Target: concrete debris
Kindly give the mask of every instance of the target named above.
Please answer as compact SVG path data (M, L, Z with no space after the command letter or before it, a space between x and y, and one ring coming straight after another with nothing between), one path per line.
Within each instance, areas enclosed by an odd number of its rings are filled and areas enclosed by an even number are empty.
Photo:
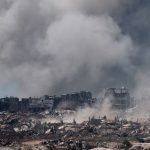
M78 122L77 118L75 114L79 113L79 117L82 112L78 111L78 107L81 109L86 106L93 109L87 109L86 112L94 110L93 104L98 100L92 97L92 93L90 92L80 91L82 92L78 92L69 94L64 94L60 96L50 96L46 95L42 97L38 98L23 98L20 102L18 98L10 97L9 99L8 97L0 99L0 149L25 150L93 150L122 150L127 149L131 150L142 149L150 149L150 118L146 121L142 122L136 121L129 121L123 117L121 118L117 115L111 118L105 115L101 116L95 112L93 116L87 115L87 119L83 119L83 121ZM109 99L111 105L110 109L120 112L119 110L123 110L122 112L124 113L130 108L134 107L134 102L130 95L128 90L124 87L120 89L112 88L107 89L103 98L99 103L107 102L107 99Z
M96 150L123 149L135 149L141 147L144 149L146 147L150 148L150 131L149 122L146 123L134 122L126 120L120 120L115 118L114 120L109 120L106 116L97 118L93 117L87 121L81 122L83 123L78 123L74 120L70 123L60 121L55 123L49 122L43 122L43 118L47 118L46 117L51 114L31 113L0 113L0 149L7 147L11 149L24 150L28 149L39 150L87 150L91 149Z

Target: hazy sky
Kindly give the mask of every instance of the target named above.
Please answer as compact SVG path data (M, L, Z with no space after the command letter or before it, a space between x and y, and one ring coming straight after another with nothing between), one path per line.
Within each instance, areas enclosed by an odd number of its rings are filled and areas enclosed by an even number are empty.
M150 0L63 0L0 0L0 97L5 96L14 95L22 97L37 96L45 94L58 94L68 92L83 90L89 90L97 94L104 88L109 87L116 87L127 86L139 96L145 95L149 96L150 90L150 41L150 29L149 31L150 22L149 18L150 12Z

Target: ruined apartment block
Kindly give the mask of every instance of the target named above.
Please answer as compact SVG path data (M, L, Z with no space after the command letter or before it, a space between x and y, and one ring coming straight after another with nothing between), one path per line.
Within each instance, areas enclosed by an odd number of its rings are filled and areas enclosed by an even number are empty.
M91 92L81 91L82 92L77 92L69 94L65 94L58 96L53 96L45 95L41 97L37 98L36 97L22 98L20 101L19 98L13 97L0 98L0 111L17 112L39 112L47 110L51 111L58 108L58 107L64 109L71 109L69 110L75 109L78 107L84 106L86 104L91 105L94 103L95 99L92 98L92 94Z
M125 110L129 108L133 107L133 98L130 97L130 94L128 89L124 87L120 88L110 88L106 89L104 96L103 101L108 100L110 102L112 109L121 109Z

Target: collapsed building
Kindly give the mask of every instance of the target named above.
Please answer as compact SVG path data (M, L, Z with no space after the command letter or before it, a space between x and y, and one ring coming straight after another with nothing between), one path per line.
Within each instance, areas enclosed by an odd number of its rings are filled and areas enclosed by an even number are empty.
M41 97L37 98L36 97L22 98L20 101L19 98L13 97L0 98L0 111L19 112L38 112L47 110L51 111L58 108L58 107L64 109L75 109L78 107L85 105L85 104L92 105L92 102L93 104L95 100L96 99L92 98L92 94L91 92L81 91L82 92L78 92L69 94L65 94L58 96L53 96L45 95Z
M84 150L97 149L101 148L101 150L105 148L117 150L123 150L127 149L134 150L138 149L140 150L144 149L145 145L147 146L145 150L150 148L150 129L149 122L129 121L125 119L121 120L117 118L111 119L107 119L107 116L101 117L94 117L94 116L90 119L79 123L75 121L71 122L62 122L60 121L56 122L46 121L49 117L49 115L44 113L37 114L27 113L19 113L15 114L9 113L0 113L0 149L3 149L4 146L6 150L8 146L10 148L20 150ZM44 117L45 121L42 121ZM144 146L142 147L138 146Z
M15 97L11 97L1 98L0 101L0 111L17 112L21 111L22 112L27 112L29 111L34 112L43 111L47 109L51 110L53 106L53 100L50 99L49 96L44 96L40 98L22 98L20 102L19 98Z
M69 94L64 94L59 97L55 97L54 104L55 102L55 107L59 106L59 108L66 109L72 109L70 110L77 108L78 106L81 107L85 105L85 104L92 105L95 101L96 100L92 97L92 93L88 91L79 91L81 92L77 92Z
M134 103L134 99L131 97L128 89L124 87L120 88L110 88L106 89L104 96L103 101L106 100L108 100L110 102L112 109L118 109L125 110L129 108L133 107Z
M4 111L15 112L19 111L19 98L15 97L4 97L6 98L1 98L0 101L0 111Z
M91 92L80 91L82 92L59 95L61 96L50 96L46 95L42 97L38 98L33 97L27 98L22 98L19 102L19 99L14 97L8 97L0 99L0 110L14 112L18 113L0 112L0 149L7 149L7 148L27 150L28 149L41 150L81 150L112 149L121 150L128 149L132 150L139 149L150 149L150 119L143 121L141 120L133 121L121 118L117 116L112 119L107 116L98 116L95 112L93 116L92 116L81 121L74 117L70 119L65 120L63 117L63 112L55 111L51 113L37 113L46 109L52 110L56 108L64 103L70 104L75 101L81 106L85 104L93 104L94 99ZM128 89L124 88L117 89L115 88L106 89L103 100L109 99L112 104L112 109L121 109L123 110L132 107L133 103L133 100L130 95ZM66 117L69 118L70 114L67 114ZM36 113L29 113L31 112L38 112ZM64 105L62 106L68 108Z
M29 108L28 106L29 111L33 112L37 112L47 110L52 110L53 108L54 99L50 96L46 95L40 98L31 98L30 96L29 101Z
M94 106L92 105L98 100L95 98L93 98L92 93L88 91L79 91L81 92L76 92L68 94L63 94L59 96L54 95L54 96L45 95L41 97L35 97L23 98L20 100L16 97L11 97L1 98L0 101L0 111L19 112L39 112L47 110L51 111L56 109L75 110L79 107L82 107L86 105L90 106ZM108 99L111 104L112 109L116 109L125 110L134 106L134 101L129 92L128 89L123 87L123 88L116 89L118 88L110 88L106 89L104 96L101 102L107 101Z

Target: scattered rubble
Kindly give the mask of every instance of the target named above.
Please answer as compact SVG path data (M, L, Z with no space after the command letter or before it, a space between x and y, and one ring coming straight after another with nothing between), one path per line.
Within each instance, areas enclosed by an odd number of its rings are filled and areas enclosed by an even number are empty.
M55 122L44 122L43 119L48 117L51 114L38 113L40 114L26 113L0 113L0 149L7 147L14 149L21 150L65 150L87 150L91 149L95 150L110 149L137 149L140 147L145 148L150 148L150 129L149 122L145 123L135 122L125 120L121 120L116 117L114 120L109 120L106 116L97 118L93 117L88 120L81 123L77 123L74 119L71 123L63 122L62 120Z
M90 115L86 115L87 117L79 121L77 116L84 114L83 110L81 112L77 110L78 106L82 109L86 104L90 109L84 113L86 113L89 111L95 109L91 106L96 105L96 99L93 99L91 92L87 92L83 91L69 94L64 94L60 96L50 96L46 95L40 98L34 98L22 99L20 102L18 98L10 97L9 99L8 97L0 99L0 149L21 150L91 150L113 150L121 150L128 149L133 150L140 149L150 149L150 119L143 121L145 122L134 121L130 121L123 117L119 117L121 114L119 110L124 110L121 112L126 113L128 109L134 107L133 99L130 97L129 92L126 88L117 89L115 88L108 88L102 100L98 102L102 104L105 100L109 98L111 106L110 109L119 112L110 119L109 115L100 116L95 112L98 112L100 108L96 107L98 110L91 114L95 116ZM59 106L59 109L56 108Z

